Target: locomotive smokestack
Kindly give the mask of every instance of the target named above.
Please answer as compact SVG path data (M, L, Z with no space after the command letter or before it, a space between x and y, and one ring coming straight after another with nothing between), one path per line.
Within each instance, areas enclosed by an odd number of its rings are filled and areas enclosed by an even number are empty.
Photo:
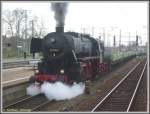
M54 12L56 23L56 32L64 32L65 18L65 16L67 12L67 8L68 4L66 3L53 3L52 2L51 7Z
M64 33L64 27L56 27L56 32L62 33L63 31Z

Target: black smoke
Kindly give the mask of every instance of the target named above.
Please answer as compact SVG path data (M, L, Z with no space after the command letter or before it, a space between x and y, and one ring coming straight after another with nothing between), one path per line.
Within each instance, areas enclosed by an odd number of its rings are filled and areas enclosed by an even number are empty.
M56 25L58 27L64 27L65 23L65 16L67 12L67 9L68 3L53 3L52 2L51 7L55 14L53 15L55 15Z

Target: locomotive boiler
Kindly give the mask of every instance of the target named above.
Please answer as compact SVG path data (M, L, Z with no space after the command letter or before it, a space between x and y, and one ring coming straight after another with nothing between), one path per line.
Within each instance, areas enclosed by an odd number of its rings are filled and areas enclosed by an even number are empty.
M100 52L104 52L104 46L100 42L93 38L88 35L76 33L74 32L64 32L64 28L62 27L56 27L56 32L53 32L48 34L42 39L36 38L32 38L30 47L31 53L37 53L41 52L43 55L43 59L38 64L38 72L35 73L35 77L34 75L30 80L33 82L37 81L38 82L43 83L44 81L48 81L52 82L61 81L67 83L80 82L85 81L85 80L94 78L94 76L100 72L100 60L102 56L99 55L103 54Z

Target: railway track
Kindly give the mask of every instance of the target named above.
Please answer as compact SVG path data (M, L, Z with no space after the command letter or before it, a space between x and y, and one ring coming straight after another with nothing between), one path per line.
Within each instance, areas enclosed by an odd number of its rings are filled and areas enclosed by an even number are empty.
M146 69L146 64L147 64L144 59L143 61L138 64L123 78L109 93L92 109L92 112L101 111L124 111L129 112L131 108L139 86L142 78Z
M16 102L16 103L11 104L4 107L3 106L3 111L11 112L15 112L19 111L22 112L37 111L41 111L39 110L43 108L43 106L45 106L50 103L55 103L55 101L48 101L48 99L42 94L35 96L26 98ZM142 69L144 65L145 65L145 69L146 68L146 64L144 62L144 61L142 62L138 64L137 64L135 68L133 68L133 70L129 72L118 85L118 86L114 88L119 88L120 88L119 86L123 83L125 82L124 81L128 79L128 76L129 78L131 74L132 75L136 74L135 71L136 70L137 70L139 75L138 76L141 74L142 70L143 70L144 73L144 70ZM104 100L101 100L105 102L102 103L102 102L97 105L96 105L95 109L91 110L94 112L95 111L121 111L119 110L111 110L113 109L107 110L109 109L103 110L99 109L99 107L101 104L105 105L105 103L107 100L105 97ZM125 94L126 96L126 90L129 93L129 91L127 90L126 89L125 91L123 86L122 89L118 90L114 95L115 97L117 92L118 93ZM110 96L113 92L117 90L113 89L113 91L112 90L110 94ZM134 81L136 80L130 79L128 80ZM124 84L124 86L125 86L129 83L125 83L127 84ZM129 96L133 96L133 93L132 91L132 95ZM107 98L110 98L108 95ZM118 96L115 98L118 99ZM137 76L133 76L134 78ZM117 109L119 109L118 106ZM123 111L125 110L120 110ZM137 79L136 81L138 81ZM103 107L102 109L104 109ZM136 92L135 93L136 95ZM132 106L132 103L131 104Z
M147 111L148 107L146 106L148 106L147 101L147 69L146 71L145 69L144 74L142 78L139 86L137 92L138 94L135 95L134 100L131 107L129 111L134 111L132 112L138 111L142 112Z
M7 62L3 62L3 69L15 68L19 67L23 67L32 66L32 67L36 65L40 60L41 59L29 59L27 60L19 60Z
M24 80L20 80L14 81L10 81L7 83L2 83L3 85L1 86L3 86L2 90L3 92L2 96L3 100L2 99L3 103L3 106L5 106L12 103L13 102L22 97L26 96L26 89L29 85L28 79Z
M21 100L11 104L7 106L3 107L3 111L10 112L18 112L16 111L27 112L34 111L40 108L44 105L45 105L50 102L56 102L54 101L48 101L48 99L43 95L45 94L38 94L38 95L25 98Z
M20 67L24 67L24 66L29 64L29 61L27 60L23 60L19 61L5 62L3 64L3 69L6 69Z

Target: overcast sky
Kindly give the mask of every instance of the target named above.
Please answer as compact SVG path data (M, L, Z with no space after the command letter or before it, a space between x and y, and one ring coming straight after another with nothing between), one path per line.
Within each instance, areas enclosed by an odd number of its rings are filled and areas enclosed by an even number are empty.
M83 28L85 28L85 32L88 33L92 34L92 27L94 27L94 37L98 37L100 34L103 38L103 33L105 30L105 36L108 44L112 44L111 42L113 38L114 33L119 39L120 28L121 30L122 38L122 42L128 40L128 37L122 37L124 36L129 36L129 31L131 36L130 40L135 40L135 36L136 32L140 35L141 35L143 43L145 43L147 39L148 23L148 2L129 2L125 1L127 2L69 2L68 9L65 22L65 31L72 30L72 31L83 32ZM42 1L44 2L2 2L2 10L7 10L5 9L13 10L16 8L20 8L24 9L29 10L31 16L35 15L43 19L45 23L47 29L47 33L50 32L55 31L55 25L54 14L52 10L51 9L51 2L46 2Z

